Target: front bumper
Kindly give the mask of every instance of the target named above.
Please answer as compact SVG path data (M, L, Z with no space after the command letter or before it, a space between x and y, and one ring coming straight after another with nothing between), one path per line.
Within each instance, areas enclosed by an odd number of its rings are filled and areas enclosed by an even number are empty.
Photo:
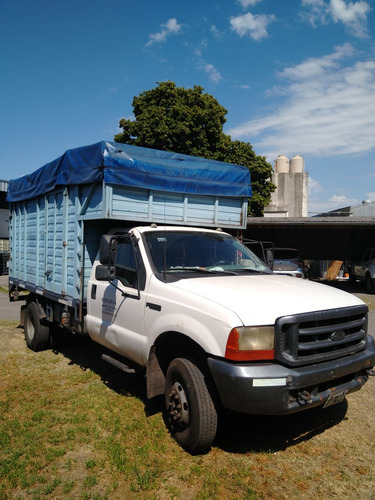
M303 367L292 368L272 363L246 364L235 364L219 359L209 358L208 363L222 403L225 408L242 413L272 415L279 415L291 413L324 404L330 396L358 391L368 379L368 372L375 364L375 345L373 337L369 336L366 349L355 354L331 361Z

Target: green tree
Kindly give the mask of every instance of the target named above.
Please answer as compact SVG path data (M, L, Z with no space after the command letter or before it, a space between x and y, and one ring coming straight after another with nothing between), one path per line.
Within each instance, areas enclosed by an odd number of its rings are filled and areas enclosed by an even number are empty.
M249 203L249 215L263 216L263 208L269 203L271 194L275 187L269 180L272 172L272 167L264 158L255 154L250 144L239 141L232 141L230 137L223 132L227 111L212 95L203 92L203 88L195 85L191 90L176 86L175 82L168 81L160 83L153 89L144 92L134 98L132 103L135 120L121 119L120 126L123 131L114 137L114 141L196 156L244 165L250 169L252 181L253 195Z

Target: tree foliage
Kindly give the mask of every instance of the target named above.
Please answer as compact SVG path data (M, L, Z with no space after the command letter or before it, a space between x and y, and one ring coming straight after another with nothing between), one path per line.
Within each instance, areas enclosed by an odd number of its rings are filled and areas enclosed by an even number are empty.
M254 153L251 144L240 141L232 141L231 137L223 133L227 111L212 95L203 92L203 88L198 86L188 89L176 86L173 81L160 82L154 89L143 92L134 98L132 103L135 120L121 119L120 127L124 131L114 137L115 141L140 146L175 152L244 165L250 169L252 182L253 194L249 204L250 210L250 215L259 216L263 215L263 208L269 203L271 194L276 187L269 180L272 172L272 168L265 158Z

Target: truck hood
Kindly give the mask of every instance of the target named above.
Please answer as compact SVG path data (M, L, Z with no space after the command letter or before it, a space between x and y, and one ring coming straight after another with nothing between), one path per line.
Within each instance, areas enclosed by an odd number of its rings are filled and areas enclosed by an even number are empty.
M333 287L293 277L276 275L240 275L236 276L214 276L184 279L170 285L202 298L213 302L235 313L244 325L252 325L273 324L277 318L287 315L359 305L363 305L362 301L349 293L338 290Z

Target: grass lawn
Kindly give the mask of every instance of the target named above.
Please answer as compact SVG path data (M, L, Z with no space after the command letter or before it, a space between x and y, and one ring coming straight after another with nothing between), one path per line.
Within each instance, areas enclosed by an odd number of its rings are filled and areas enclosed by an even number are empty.
M286 417L260 417L231 414L222 418L217 439L210 453L200 456L189 456L173 441L164 424L160 400L150 402L146 400L144 376L124 374L101 360L100 347L88 341L77 343L57 343L51 350L35 353L26 348L22 331L14 321L0 321L0 499L213 499L322 499L326 498L355 499L375 499L375 423L374 418L375 380L371 379L360 392L349 395L347 401L324 410L318 409Z

